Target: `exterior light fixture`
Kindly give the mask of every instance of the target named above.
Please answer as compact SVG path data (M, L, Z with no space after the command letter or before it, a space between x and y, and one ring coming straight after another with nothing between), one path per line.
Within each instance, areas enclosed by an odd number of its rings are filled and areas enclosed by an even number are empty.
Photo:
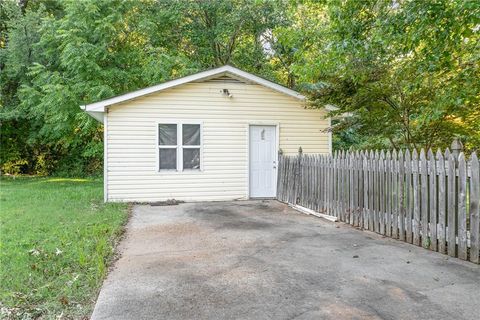
M228 89L224 89L221 91L223 94L223 95L228 97L229 98L233 98L233 96L229 91Z

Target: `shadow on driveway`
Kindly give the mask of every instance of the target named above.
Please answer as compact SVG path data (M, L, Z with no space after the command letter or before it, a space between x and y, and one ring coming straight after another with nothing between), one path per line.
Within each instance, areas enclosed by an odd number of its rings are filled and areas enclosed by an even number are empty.
M102 287L92 318L97 319L478 319L480 311L480 267L475 265L368 232L362 232L344 224L336 224L311 216L301 214L283 204L273 201L250 201L189 203L167 207L136 206L127 229L127 235L120 246L121 256Z

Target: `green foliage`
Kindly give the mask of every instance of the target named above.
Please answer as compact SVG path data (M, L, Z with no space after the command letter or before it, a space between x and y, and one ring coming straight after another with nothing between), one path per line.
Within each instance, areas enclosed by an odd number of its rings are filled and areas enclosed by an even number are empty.
M351 115L334 123L334 148L446 147L455 135L463 140L469 151L480 145L480 70L480 2L473 0L430 0L424 1L356 0L235 0L223 1L166 0L84 0L49 0L27 1L4 0L0 2L0 166L3 172L71 175L100 173L102 165L102 127L79 109L81 105L223 64L231 64L306 93L314 107L333 105L340 109L333 113Z
M175 18L174 31L170 36L180 44L179 49L184 52L193 61L198 61L201 68L207 68L219 66L231 63L235 63L247 68L262 68L265 57L259 40L261 35L266 30L278 26L283 22L282 13L282 6L286 1L259 1L243 0L215 1L211 0L203 1L188 1L169 0L160 2L160 6L164 12L169 12Z
M480 143L479 123L480 107L479 61L480 57L480 3L476 1L431 0L425 1L331 1L324 7L330 20L323 33L328 38L322 46L312 49L323 59L317 66L315 74L304 81L317 84L309 87L315 105L331 104L340 107L337 114L349 112L354 115L340 123L337 129L354 128L365 143L355 146L384 147L447 147L454 136L461 137L468 148L478 147ZM315 62L306 62L306 67Z
M247 69L262 67L262 48L258 37L265 29L277 26L280 7L275 1L106 1L38 1L27 5L24 12L11 0L1 4L9 12L9 22L5 28L9 44L2 49L2 107L0 118L3 124L2 135L1 166L5 172L45 173L59 172L64 175L88 174L101 171L102 130L98 123L80 110L79 105L99 100L192 73L201 69L234 62ZM40 159L49 159L50 168L39 165Z
M104 278L109 263L113 256L113 247L121 235L127 216L126 206L122 204L104 204L102 198L102 181L89 179L44 178L22 178L12 179L2 178L0 190L1 213L0 218L1 229L0 238L0 298L1 304L0 318L15 319L51 319L63 313L63 318L78 319L90 316L92 303Z

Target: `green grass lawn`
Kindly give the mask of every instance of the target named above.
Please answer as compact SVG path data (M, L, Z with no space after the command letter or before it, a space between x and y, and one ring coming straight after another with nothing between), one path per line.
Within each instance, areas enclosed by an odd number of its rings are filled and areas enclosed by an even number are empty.
M104 204L102 180L98 179L26 178L8 178L2 177L0 187L0 303L1 311L0 318L38 318L47 319L56 318L77 319L88 318L94 304L97 294L114 254L114 247L121 235L128 215L126 204Z

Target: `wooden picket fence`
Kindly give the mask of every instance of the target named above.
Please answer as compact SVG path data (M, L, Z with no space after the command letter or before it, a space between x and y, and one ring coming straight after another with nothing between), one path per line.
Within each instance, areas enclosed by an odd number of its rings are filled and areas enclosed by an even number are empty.
M479 263L480 238L480 215L479 211L480 187L479 159L474 152L468 160L462 152L451 153L448 149L443 153L439 151L435 154L430 150L426 153L423 151L370 151L338 152L333 155L303 155L300 148L298 156L279 156L277 199L283 202L302 206L320 213L337 217L340 221L393 238L476 263Z

